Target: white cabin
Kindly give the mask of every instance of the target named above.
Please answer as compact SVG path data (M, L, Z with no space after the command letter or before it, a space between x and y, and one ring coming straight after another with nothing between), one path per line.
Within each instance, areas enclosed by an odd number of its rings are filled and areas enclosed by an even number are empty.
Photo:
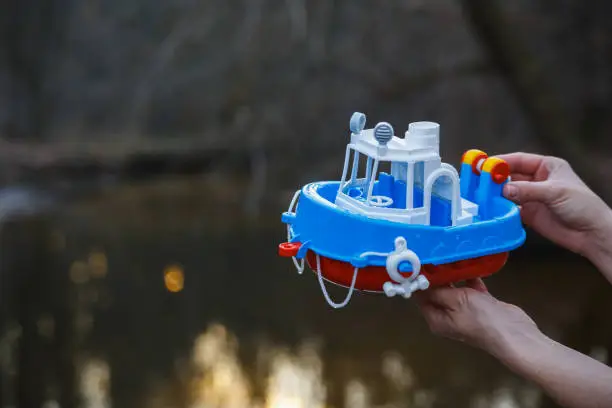
M351 119L351 133L350 142L347 146L343 172L338 193L335 202L338 207L374 218L383 219L411 224L452 226L471 224L478 213L478 205L461 197L458 171L452 166L442 162L439 153L439 124L432 122L419 122L411 123L403 138L397 137L389 124L385 122L378 123L373 129L363 129L365 125L365 115L356 112ZM359 165L365 158L365 164Z

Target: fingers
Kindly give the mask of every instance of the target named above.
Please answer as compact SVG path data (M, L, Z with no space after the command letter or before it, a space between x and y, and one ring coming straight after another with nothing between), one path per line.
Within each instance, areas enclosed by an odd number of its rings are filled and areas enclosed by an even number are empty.
M534 180L534 176L532 175L528 175L520 173L511 173L511 180L514 181L532 181Z
M546 204L553 202L557 197L559 193L552 184L545 182L514 181L504 186L504 196L510 200L518 204L524 204L532 202L540 202Z
M474 310L469 304L475 301L474 297L478 297L485 296L490 299L490 295L485 295L481 292L486 290L484 284L478 279L468 282L469 287L456 288L444 287L433 288L423 292L415 293L415 298L423 316L431 331L435 334L454 339L461 340L472 334L473 330L471 330Z
M439 287L431 288L425 291L415 293L415 298L420 306L432 306L439 309L449 310L458 310L465 301L466 296L465 291L460 288L449 287Z
M527 153L512 153L495 156L506 161L509 165L512 173L519 173L527 176L532 175L538 170L545 160L545 156Z
M447 290L454 290L449 287L437 287L421 292L414 293L413 297L422 314L423 317L432 332L439 335L445 335L444 331L448 328L450 320L449 315L450 311L447 304L448 300L444 297ZM439 295L442 290L443 296Z
M530 227L534 227L534 223L537 223L538 220L541 220L542 211L547 209L546 205L541 204L531 202L533 203L528 203L524 205L519 206L520 215L522 220L525 225Z
M473 279L469 280L466 281L466 287L476 290L482 293L489 293L488 289L482 279L478 278L477 279Z
M449 317L448 312L430 306L420 307L424 319L432 332L437 335L448 336L452 331L452 321Z

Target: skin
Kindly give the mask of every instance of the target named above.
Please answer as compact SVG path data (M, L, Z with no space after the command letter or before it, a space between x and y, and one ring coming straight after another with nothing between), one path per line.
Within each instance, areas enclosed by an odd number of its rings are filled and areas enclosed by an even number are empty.
M511 370L535 383L562 406L570 408L612 407L612 368L546 337L531 318L519 307L500 301L491 295L482 280L468 281L466 287L441 287L415 293L415 300L433 333L460 341L481 349L497 358ZM522 153L497 156L510 163L512 181L505 186L504 195L519 205L524 223L553 242L590 260L612 284L612 211L576 174L567 162L558 158Z

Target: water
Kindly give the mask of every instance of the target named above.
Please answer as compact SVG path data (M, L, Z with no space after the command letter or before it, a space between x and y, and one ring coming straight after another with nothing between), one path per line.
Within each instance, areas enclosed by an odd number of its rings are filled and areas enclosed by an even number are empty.
M285 235L279 218L292 194L270 194L259 217L246 217L241 197L244 185L208 178L185 178L111 188L96 195L68 202L54 211L14 222L2 232L3 266L2 407L145 407L228 408L537 407L542 395L488 356L467 346L432 336L411 301L358 294L344 310L333 310L326 305L313 273L297 274L289 260L276 257L276 248ZM505 270L487 281L493 294L524 307L549 335L570 341L606 360L612 337L600 324L606 320L596 311L609 309L612 294L598 274L576 257L520 250ZM331 289L332 295L341 298L345 291Z

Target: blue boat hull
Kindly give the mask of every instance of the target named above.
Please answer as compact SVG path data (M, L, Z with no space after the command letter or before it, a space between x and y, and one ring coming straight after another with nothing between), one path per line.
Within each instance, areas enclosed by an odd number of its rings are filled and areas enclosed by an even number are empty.
M289 226L291 241L301 243L298 259L305 257L308 250L327 258L349 263L355 267L384 266L386 255L394 250L394 242L397 237L404 237L410 250L417 254L422 264L439 265L511 251L521 246L525 242L526 234L521 222L519 210L515 204L501 196L492 198L487 210L493 215L484 220L476 219L473 224L462 226L434 226L416 225L371 218L344 210L334 204L339 182L330 181L310 183L302 188L295 213L285 212L282 219ZM402 267L402 272L409 272L410 266Z

